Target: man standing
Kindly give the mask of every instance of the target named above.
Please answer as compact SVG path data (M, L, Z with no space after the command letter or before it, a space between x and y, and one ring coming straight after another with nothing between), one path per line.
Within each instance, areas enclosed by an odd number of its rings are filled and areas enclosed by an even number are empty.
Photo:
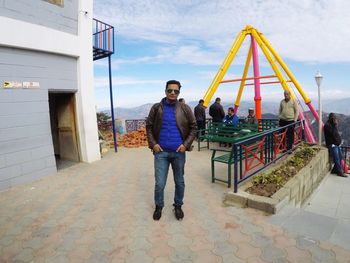
M298 115L298 106L296 101L292 99L291 100L291 95L289 91L285 90L284 93L284 99L280 102L279 113L279 126L282 127L293 123L297 121ZM287 148L288 152L291 153L292 145L293 147L294 135L294 125L293 125L288 128L286 136L286 140Z
M221 104L221 100L218 96L218 98L216 98L215 103L212 104L209 109L209 114L212 118L212 121L215 122L222 122L224 117L225 117L225 113L223 108Z
M197 139L199 137L199 133L200 131L202 135L204 133L206 118L205 107L203 106L204 102L204 100L202 99L200 99L198 104L194 109L194 113L196 120L198 131L198 135Z
M175 184L174 209L175 216L178 220L182 220L184 216L182 209L185 186L184 179L185 151L191 149L191 145L196 135L196 122L191 109L188 105L181 103L177 101L181 86L180 82L175 80L169 80L166 84L165 93L166 97L159 102L153 105L149 113L146 123L147 136L149 148L153 150L154 158L155 180L155 188L154 192L155 208L153 215L153 220L159 220L164 206L164 190L167 180L169 165L172 167Z
M347 177L347 176L343 171L342 166L341 168L342 155L340 147L341 141L342 141L340 135L338 131L338 121L335 114L330 112L328 120L324 126L324 133L325 137L326 145L329 150L330 154L331 153L334 164L334 165L331 172L336 174L339 176L343 177Z

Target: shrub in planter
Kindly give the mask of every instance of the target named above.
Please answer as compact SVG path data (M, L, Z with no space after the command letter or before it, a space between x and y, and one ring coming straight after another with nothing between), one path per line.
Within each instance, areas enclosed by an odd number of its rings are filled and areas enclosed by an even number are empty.
M288 182L288 180L298 173L297 172L307 165L320 149L311 146L306 144L302 144L296 151L292 157L284 164L268 173L262 173L255 176L252 180L252 186L247 189L246 191L252 194L263 196L270 197Z

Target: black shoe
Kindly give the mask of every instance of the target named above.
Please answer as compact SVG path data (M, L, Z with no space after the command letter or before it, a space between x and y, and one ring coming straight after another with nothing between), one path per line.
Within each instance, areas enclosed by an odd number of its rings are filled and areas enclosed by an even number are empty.
M177 220L182 220L184 218L184 214L182 208L181 210L181 206L175 206L174 204L174 210L175 216Z
M153 219L157 221L161 218L162 212L162 207L158 206L157 205L153 214Z
M338 173L334 168L331 170L331 174L338 174Z

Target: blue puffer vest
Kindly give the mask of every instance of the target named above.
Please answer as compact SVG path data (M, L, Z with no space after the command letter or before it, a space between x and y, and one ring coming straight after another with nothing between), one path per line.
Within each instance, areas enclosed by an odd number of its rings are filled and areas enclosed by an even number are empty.
M175 112L175 103L171 104L168 104L164 98L163 100L164 112L161 129L160 128L159 142L158 142L161 147L164 151L175 152L179 146L183 143L183 139L181 138L181 134L178 128L176 123Z

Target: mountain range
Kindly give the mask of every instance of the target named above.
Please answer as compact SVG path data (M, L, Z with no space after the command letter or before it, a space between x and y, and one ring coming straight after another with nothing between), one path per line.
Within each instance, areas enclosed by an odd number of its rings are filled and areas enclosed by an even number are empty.
M129 108L115 107L114 112L115 118L120 119L142 119L146 118L153 103L149 103L137 107ZM349 113L350 98L343 98L345 99L331 100L324 100L322 106L322 112L333 112L348 115ZM263 113L269 113L277 115L278 111L279 103L278 101L263 101L262 104L263 110L262 108ZM248 108L253 107L254 109L254 101L242 101L239 108L238 116L242 117L247 116ZM232 107L232 103L223 101L222 104L226 112L228 107ZM195 101L191 101L187 103L192 109L199 103ZM100 110L110 115L110 110ZM304 105L304 111L308 111L308 108ZM316 108L318 102L314 103L314 107Z
M350 98L343 98L345 99L331 100L327 100L323 101L322 109L323 113L322 116L323 122L326 122L328 118L328 114L331 112L337 113L337 116L339 120L339 131L344 141L344 145L350 145L350 119L349 112ZM117 107L114 109L115 119L144 119L146 118L153 103L149 103L137 107L131 108L125 108ZM263 101L262 106L263 104L263 118L278 118L278 112L279 102L273 101ZM248 108L254 107L254 101L242 101L238 113L239 118L247 116ZM311 122L311 128L317 137L318 131L318 124L316 121L312 121L314 119L311 115L307 107L304 105L303 107L306 118L310 120ZM232 107L232 103L224 102L222 104L226 112L228 107ZM191 101L187 103L192 109L197 105L197 101ZM104 110L102 111L110 115L110 110ZM317 105L314 104L315 109ZM208 109L207 111L206 110L208 116Z

